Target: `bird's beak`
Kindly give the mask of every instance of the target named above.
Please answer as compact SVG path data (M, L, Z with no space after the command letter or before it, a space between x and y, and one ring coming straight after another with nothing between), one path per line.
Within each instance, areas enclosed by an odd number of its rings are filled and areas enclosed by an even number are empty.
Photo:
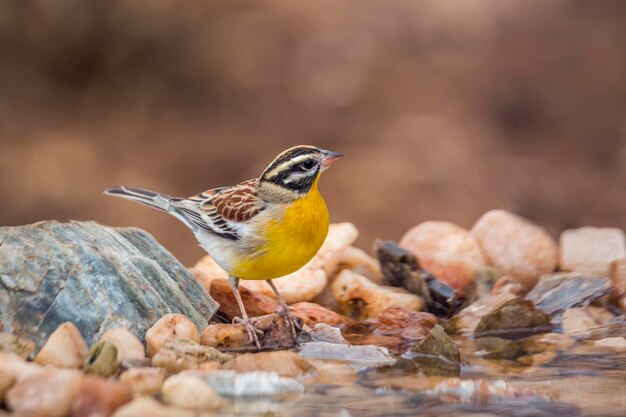
M342 153L335 152L327 150L322 150L321 166L323 170L325 170L330 167L333 163L340 159L344 156Z

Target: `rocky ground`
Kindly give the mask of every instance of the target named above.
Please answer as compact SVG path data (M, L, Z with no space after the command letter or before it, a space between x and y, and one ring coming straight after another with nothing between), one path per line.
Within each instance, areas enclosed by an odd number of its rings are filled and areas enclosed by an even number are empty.
M484 214L469 231L449 222L424 222L407 231L398 244L390 241L375 241L372 255L352 245L359 233L351 223L333 224L321 251L301 270L275 283L302 324L296 345L290 337L270 287L263 281L242 282L241 292L247 310L263 333L261 353L252 346L243 325L231 323L240 313L224 273L207 255L186 272L166 252L150 259L155 243L143 232L104 228L90 223L67 225L78 236L96 236L104 230L118 248L116 256L100 249L98 237L88 244L74 243L62 255L43 263L31 245L27 257L18 253L26 229L0 228L0 319L0 416L208 416L217 415L314 416L451 415L623 415L626 399L623 383L626 377L626 240L622 229L584 227L565 231L557 243L543 228L506 211L496 210ZM55 262L71 260L77 250L90 265L71 266L103 291L90 293L90 301L105 313L82 319L84 289L68 280L54 288L49 277ZM129 291L133 297L114 298L112 288L126 288L128 272L153 274L157 282ZM118 319L125 310L150 319L150 327ZM215 309L210 297L220 305L208 323L195 317L198 311ZM94 259L100 256L109 272L103 275ZM40 246L52 247L58 243L42 237ZM54 290L52 301L40 295ZM133 252L125 263L121 251ZM107 305L118 313L105 314ZM29 299L29 309L18 302ZM67 245L59 231L57 241Z

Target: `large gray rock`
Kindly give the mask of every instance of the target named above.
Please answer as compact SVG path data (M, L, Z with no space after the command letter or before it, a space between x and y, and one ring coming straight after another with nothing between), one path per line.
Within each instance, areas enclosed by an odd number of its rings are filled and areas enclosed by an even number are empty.
M165 314L177 312L186 315L202 330L218 307L208 293L176 259L147 232L134 228L110 228L91 222L58 223L52 220L30 225L14 227L0 227L0 329L33 340L39 349L51 333L63 322L70 321L78 327L89 344L95 342L101 334L113 327L126 327L142 340L152 324Z

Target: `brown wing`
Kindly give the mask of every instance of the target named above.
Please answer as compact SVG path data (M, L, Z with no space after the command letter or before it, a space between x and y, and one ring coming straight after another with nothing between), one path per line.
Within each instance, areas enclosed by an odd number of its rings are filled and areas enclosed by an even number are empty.
M236 186L230 188L224 189L219 192L211 199L211 203L222 218L231 221L240 223L248 220L257 215L263 208L262 203L257 194L257 181L254 179L243 182Z

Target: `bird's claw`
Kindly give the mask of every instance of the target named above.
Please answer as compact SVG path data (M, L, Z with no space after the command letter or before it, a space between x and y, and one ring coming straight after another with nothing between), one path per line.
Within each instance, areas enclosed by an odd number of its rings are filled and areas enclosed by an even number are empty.
M288 328L291 334L294 344L297 340L297 331L302 330L302 327L298 321L291 313L288 307L285 306L280 308L277 312L279 314L283 317Z
M233 324L243 324L248 334L250 342L254 344L259 351L261 350L261 345L259 341L259 336L262 336L264 333L260 329L256 328L249 318L244 319L236 316L233 320Z

